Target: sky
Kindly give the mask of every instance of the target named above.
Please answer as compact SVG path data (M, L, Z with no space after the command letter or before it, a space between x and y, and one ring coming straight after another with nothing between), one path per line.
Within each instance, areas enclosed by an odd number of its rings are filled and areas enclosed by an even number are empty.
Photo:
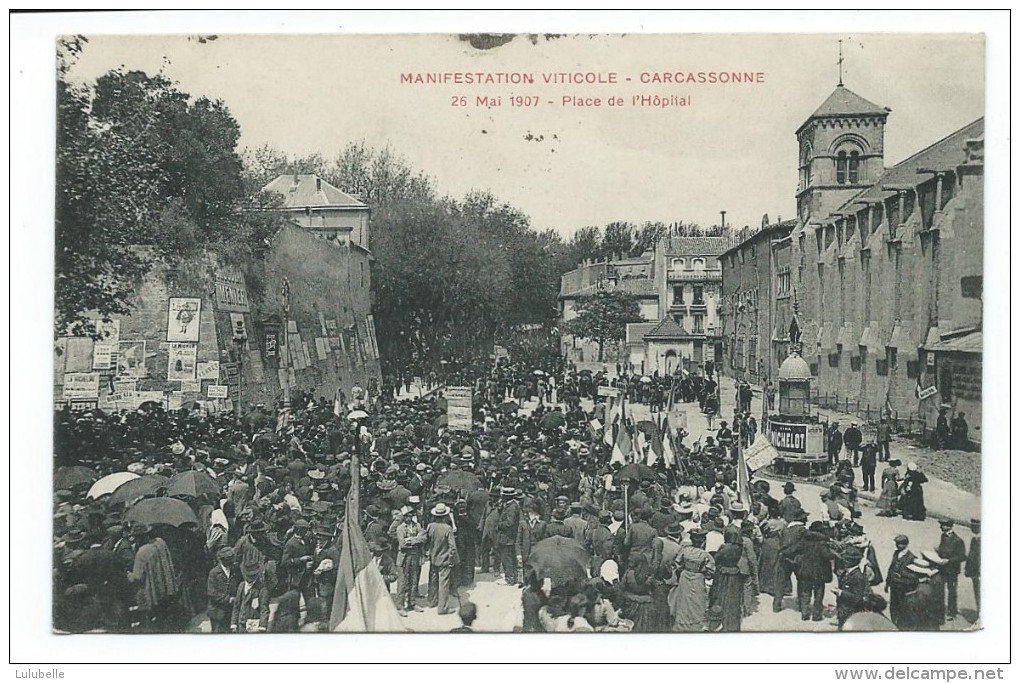
M331 159L349 141L363 140L373 148L388 145L435 180L440 191L457 197L472 189L487 189L529 214L536 229L554 228L566 237L581 226L617 220L718 223L720 210L727 210L727 225L758 225L764 213L773 219L795 215L797 146L794 131L834 89L838 80L838 39L843 39L845 86L891 111L886 132L886 165L891 165L981 116L984 108L983 41L980 35L834 34L571 35L534 42L522 34L500 47L480 50L452 35L221 35L204 43L195 36L92 36L72 76L86 82L117 66L166 74L190 94L222 99L240 124L242 147L268 145L294 156L318 152ZM514 72L534 74L535 85L401 84L402 72ZM641 73L729 71L762 72L762 83L641 84ZM605 80L616 74L617 84L544 84L541 75L550 72L595 73ZM630 107L634 95L688 97L686 107ZM563 106L562 97L602 98L602 106ZM511 95L537 96L538 106L512 107ZM502 96L501 107L476 106L478 96ZM609 96L623 97L626 107L607 107ZM466 97L467 106L452 106L457 95Z

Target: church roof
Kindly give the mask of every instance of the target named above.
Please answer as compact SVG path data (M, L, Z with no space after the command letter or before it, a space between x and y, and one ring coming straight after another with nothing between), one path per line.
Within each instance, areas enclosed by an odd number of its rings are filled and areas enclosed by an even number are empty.
M337 208L364 209L368 207L362 202L312 174L287 174L279 176L263 188L264 191L277 193L283 196L285 208L326 207Z
M851 210L854 204L883 198L889 192L891 187L915 186L920 184L931 177L929 170L951 171L967 161L966 141L984 136L984 118L981 117L892 167L884 171L877 182L849 199L836 211Z
M804 123L800 128L802 129L813 119L821 118L847 116L876 115L886 115L891 111L889 108L880 106L862 97L840 84Z
M665 317L649 331L642 335L644 339L670 339L683 338L691 335L671 317Z

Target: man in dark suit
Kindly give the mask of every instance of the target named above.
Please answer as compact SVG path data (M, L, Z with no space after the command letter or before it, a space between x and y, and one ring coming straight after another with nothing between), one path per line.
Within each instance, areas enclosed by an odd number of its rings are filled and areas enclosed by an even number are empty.
M232 583L231 576L231 568L234 558L234 550L230 547L223 547L216 553L217 565L210 570L207 582L208 605L207 610L213 633L229 633L232 610L232 605L236 591L236 583Z
M863 446L860 458L860 464L862 476L862 489L871 492L875 492L875 475L877 464L878 446L872 443Z
M903 605L904 597L917 586L917 574L907 569L917 557L908 549L909 538L902 534L896 536L894 540L896 549L886 575L886 583L885 590L889 595L889 613L891 621L899 627L903 620Z
M311 566L315 553L314 543L309 540L310 523L303 519L298 519L294 525L294 533L284 544L280 566L283 571L284 587L296 589L304 595L306 604L309 604L314 596L311 587Z
M843 448L844 441L842 432L840 431L838 422L834 422L828 435L827 442L827 450L829 458L829 463L834 466L838 464L840 454Z
M957 603L958 581L962 563L967 559L967 552L964 541L953 531L954 523L949 520L944 520L939 523L943 534L936 552L945 562L939 570L944 577L947 594L946 619L950 621L954 619L957 614Z
M779 612L783 610L782 602L785 595L792 592L792 583L791 576L794 571L796 562L795 557L800 545L800 540L806 532L805 523L808 517L806 512L799 510L793 514L792 519L789 523L780 533L779 561L777 565L777 574L775 580L775 592L773 598L773 612Z
M973 535L969 549L967 553L965 575L972 579L977 614L980 615L981 602L980 597L980 536L981 528L979 519L971 519L970 526Z
M592 556L592 574L597 575L602 563L610 559L614 559L614 536L607 526L613 521L612 513L607 510L601 510L599 514L599 522L593 529L589 538L589 550Z
M522 516L520 538L520 543L522 563L526 563L530 555L531 549L535 544L547 537L547 523L542 520L538 511L537 504L534 499L527 505L525 505L525 512Z
M785 496L778 505L780 516L788 523L792 522L801 513L803 509L801 502L793 494L796 490L793 482L786 482L783 489Z
M833 580L833 561L836 557L834 552L828 547L828 537L825 532L827 524L818 520L802 535L795 548L798 603L802 620L823 621L823 601L825 585Z
M518 581L517 574L517 557L516 544L519 538L521 519L520 505L517 501L517 489L512 487L502 487L501 496L504 502L499 515L496 538L497 554L504 575L502 581L496 581L500 585L516 585Z

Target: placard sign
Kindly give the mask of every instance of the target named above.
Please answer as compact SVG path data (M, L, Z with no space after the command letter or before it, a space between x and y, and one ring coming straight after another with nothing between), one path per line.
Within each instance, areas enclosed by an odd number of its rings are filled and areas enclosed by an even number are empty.
M228 386L226 385L212 384L208 386L207 394L208 398L213 398L224 399L228 397Z
M604 397L618 397L620 393L618 387L606 386L599 386L597 389L597 395Z
M461 430L470 431L472 427L472 391L470 387L448 387L444 393L447 403L447 427L452 430Z

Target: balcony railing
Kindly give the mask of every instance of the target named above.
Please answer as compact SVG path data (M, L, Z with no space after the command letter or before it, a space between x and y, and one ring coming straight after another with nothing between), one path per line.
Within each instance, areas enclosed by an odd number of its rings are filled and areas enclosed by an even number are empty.
M667 270L667 281L722 281L722 272L719 268L718 270Z

